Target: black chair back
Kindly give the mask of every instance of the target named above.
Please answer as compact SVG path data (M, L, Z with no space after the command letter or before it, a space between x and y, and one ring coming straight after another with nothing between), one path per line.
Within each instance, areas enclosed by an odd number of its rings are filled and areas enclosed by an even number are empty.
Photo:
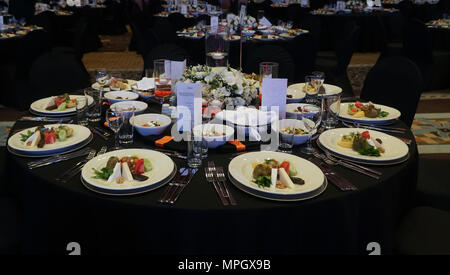
M167 43L175 43L176 39L176 33L172 26L172 25L168 19L164 18L163 18L156 21L152 29L151 30L160 44Z
M423 22L418 19L414 18L409 20L408 20L405 26L403 37L404 52L406 57L407 57L417 64L420 67L428 65L433 63L432 42L431 34Z
M248 52L243 64L243 70L248 73L254 73L259 74L259 64L262 62L275 62L279 64L278 78L286 78L290 81L294 81L295 77L295 66L293 58L290 53L281 46L273 45L264 45Z
M370 70L365 80L363 88L360 97L365 100L369 100L375 103L390 106L398 109L401 113L401 120L411 127L423 87L423 79L419 68L409 59L402 57L389 57L378 61L376 65Z
M64 93L65 92L72 92L84 88L89 87L90 83L89 76L82 62L75 55L64 53L52 52L41 55L32 65L29 75L30 82L32 89L30 97L32 100Z
M338 60L337 74L340 75L346 74L347 68L350 62L356 47L359 37L361 28L353 21L349 21L345 26L343 30L345 32L341 32L339 36L336 40L335 48L336 56Z
M186 18L180 13L171 13L168 17L168 19L171 24L173 29L176 31L180 30L189 26L188 25Z

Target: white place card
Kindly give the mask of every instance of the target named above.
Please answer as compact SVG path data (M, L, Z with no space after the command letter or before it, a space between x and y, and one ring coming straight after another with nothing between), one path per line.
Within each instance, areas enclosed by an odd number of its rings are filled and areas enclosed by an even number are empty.
M181 14L188 14L187 5L183 4L181 6Z
M277 107L278 109L280 119L284 119L286 116L286 106L287 84L287 79L275 78L264 78L262 82L262 86L261 90L262 94L262 100L261 104L262 108L267 108L266 111L278 111L272 107Z
M265 17L264 17L262 18L261 18L259 23L262 25L269 27L272 27L272 25L270 21Z
M178 130L183 132L191 130L191 127L202 124L202 88L201 84L195 83L188 83L178 82L176 86L177 94L177 106L178 118L177 122Z
M304 7L308 7L309 5L309 0L301 0L301 6Z
M210 19L210 23L211 29L216 29L218 28L219 18L216 16L211 16Z
M381 0L375 0L374 3L375 6L380 7L381 7L382 3L381 4Z
M3 16L0 16L0 25L1 27L4 23L4 21Z
M244 20L246 16L246 5L241 5L241 7L239 17L239 21L240 25L243 25L244 24Z
M175 82L173 81L178 81L182 76L185 70L186 66L186 60L182 61L171 61L170 68L171 75L170 76L173 84Z
M75 6L80 7L81 7L81 0L75 0L73 1L75 5Z
M193 0L193 6L198 6L198 0Z
M137 88L141 90L147 90L154 89L155 87L155 79L153 78L149 78L145 77L141 79L143 80L138 81L137 84Z
M164 63L164 74L165 78L171 78L171 61L169 60L165 60Z

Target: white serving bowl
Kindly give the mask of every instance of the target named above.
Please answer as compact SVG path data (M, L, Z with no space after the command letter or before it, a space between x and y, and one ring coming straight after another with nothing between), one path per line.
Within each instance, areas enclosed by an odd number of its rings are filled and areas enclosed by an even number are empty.
M203 125L199 125L195 126L193 130L194 134L194 137L201 137L203 133L207 133L211 131L216 131L221 133L225 133L225 135L221 136L210 136L206 135L202 138L207 142L208 146L208 148L216 148L220 146L225 144L227 141L232 140L234 136L234 132L235 132L233 128L229 126L221 124L205 124Z
M312 117L319 112L319 108L306 103L291 103L286 105L286 114L287 118L297 119L301 119L303 117L310 118ZM302 107L302 110L305 106L309 111L310 112L295 112L295 111L298 107Z
M162 134L165 130L171 123L171 118L165 115L157 114L143 114L132 117L129 122L133 125L140 135L145 136L154 135L158 135ZM146 127L141 125L151 121L157 121L161 123L161 126L155 127Z
M279 129L283 129L288 127L292 127L299 128L306 130L303 121L294 119L283 119L272 123L272 128L275 132L280 133ZM282 141L290 141L293 135L293 145L298 145L303 144L307 141L309 136L311 136L311 134L299 135L287 134L281 133L281 137Z
M108 92L104 94L104 97L112 104L123 101L133 101L138 99L139 95L133 92L123 91L111 91L113 92ZM117 97L121 97L123 99L117 99Z
M130 108L135 108L134 114L137 115L142 113L147 109L148 105L147 103L140 101L120 101L122 102L118 102L111 105L110 108L116 110L126 110ZM126 113L130 113L132 111L123 111Z

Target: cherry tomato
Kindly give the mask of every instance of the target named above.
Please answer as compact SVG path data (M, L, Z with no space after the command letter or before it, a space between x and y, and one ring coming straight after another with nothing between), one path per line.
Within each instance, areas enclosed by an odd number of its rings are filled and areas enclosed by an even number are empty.
M64 101L65 100L57 99L55 101L57 106L60 106Z
M358 109L359 108L363 107L363 105L360 101L356 101L355 105Z
M135 165L134 170L135 174L144 174L145 172L144 159L140 159L136 161L135 160Z
M287 174L289 174L290 163L286 161L285 161L281 163L280 168L284 168Z
M357 109L354 107L352 110L352 112L357 112Z
M45 144L54 144L56 140L56 136L54 132L46 132L44 133L45 139Z
M361 134L362 136L362 137L366 139L370 139L370 135L369 131L365 131Z

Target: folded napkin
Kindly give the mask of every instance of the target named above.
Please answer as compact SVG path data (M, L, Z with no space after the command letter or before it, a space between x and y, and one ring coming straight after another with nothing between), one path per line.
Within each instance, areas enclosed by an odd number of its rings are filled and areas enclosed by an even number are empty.
M261 111L257 109L253 108L243 107L239 107L235 110L225 110L219 113L217 113L215 117L222 120L235 124L246 126L258 126L270 124L272 122L277 119L277 114L273 111Z
M148 137L143 137L147 143L152 143L157 147L180 152L187 152L187 142L185 141L175 142L173 136L154 137L150 136ZM233 140L228 142L221 146L212 150L225 153L230 153L247 151L251 151L260 149L261 142L255 141L244 141L242 142L237 140Z
M137 84L137 89L142 90L146 90L155 89L155 79L153 78L149 78L145 77L138 81L137 80L136 86Z

